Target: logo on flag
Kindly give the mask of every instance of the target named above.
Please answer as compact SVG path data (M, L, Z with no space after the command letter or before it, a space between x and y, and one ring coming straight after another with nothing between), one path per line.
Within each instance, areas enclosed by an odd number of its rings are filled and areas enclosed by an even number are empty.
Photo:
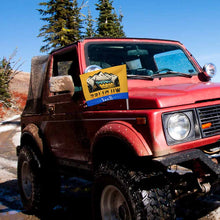
M118 99L128 99L127 75L126 69L126 65L119 65L121 66L117 66L104 69L98 70L80 75L80 77L84 94L86 101L88 106L91 106L96 105L103 102Z

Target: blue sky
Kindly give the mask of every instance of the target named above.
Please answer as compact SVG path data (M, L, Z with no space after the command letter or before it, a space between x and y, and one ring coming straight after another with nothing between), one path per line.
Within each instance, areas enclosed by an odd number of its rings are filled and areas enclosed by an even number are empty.
M197 0L141 0L137 1L129 0L113 0L113 6L117 9L121 9L124 16L123 23L125 32L127 37L155 38L166 39L171 39L181 41L194 56L202 67L206 62L211 62L215 64L217 68L217 73L213 80L220 83L220 0L214 0L205 1ZM44 0L11 0L1 2L0 15L1 24L0 45L0 59L11 55L15 48L17 48L17 55L15 59L21 58L24 63L20 69L27 72L30 72L31 57L37 55L41 55L40 48L43 44L43 38L38 38L39 30L45 22L40 20L40 13L35 9L39 8L38 3ZM94 5L99 0L89 0L88 4L95 19L98 15ZM81 0L78 0L80 5Z

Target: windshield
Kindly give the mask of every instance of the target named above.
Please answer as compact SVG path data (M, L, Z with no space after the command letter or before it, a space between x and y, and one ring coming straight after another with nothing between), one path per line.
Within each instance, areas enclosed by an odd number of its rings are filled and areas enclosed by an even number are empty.
M151 76L162 73L163 77L167 74L168 75L171 73L185 73L191 75L197 73L194 67L186 55L180 47L176 45L170 44L163 44L147 43L143 42L139 43L131 42L106 42L102 43L88 43L86 47L87 61L87 66L96 65L103 69L119 65L126 64L128 76L133 75Z

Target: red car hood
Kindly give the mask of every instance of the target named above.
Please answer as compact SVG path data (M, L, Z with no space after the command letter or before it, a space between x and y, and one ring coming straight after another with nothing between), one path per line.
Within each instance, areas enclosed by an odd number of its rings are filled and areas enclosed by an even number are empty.
M129 86L129 104L131 109L135 109L158 108L162 108L176 106L181 105L192 104L196 102L201 101L216 99L220 98L220 83L204 82L193 82L181 84L157 85L149 86L149 82L142 80L129 80L128 84Z

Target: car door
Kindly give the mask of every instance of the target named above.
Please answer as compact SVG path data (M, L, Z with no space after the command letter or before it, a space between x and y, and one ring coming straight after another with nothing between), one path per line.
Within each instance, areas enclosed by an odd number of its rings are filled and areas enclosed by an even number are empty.
M80 79L79 76L79 65L78 61L77 48L75 44L69 48L65 48L61 50L57 51L52 54L50 73L50 77L53 77L67 75L73 76L72 77L74 84L75 91L73 95L69 91L54 93L48 92L46 104L46 111L48 115L48 120L44 122L43 128L45 135L47 144L49 145L54 155L61 160L71 160L82 161L87 162L89 157L89 145L90 147L89 139L87 136L87 130L83 118L83 106L84 102ZM48 81L49 84L49 78ZM48 88L49 91L49 85Z

